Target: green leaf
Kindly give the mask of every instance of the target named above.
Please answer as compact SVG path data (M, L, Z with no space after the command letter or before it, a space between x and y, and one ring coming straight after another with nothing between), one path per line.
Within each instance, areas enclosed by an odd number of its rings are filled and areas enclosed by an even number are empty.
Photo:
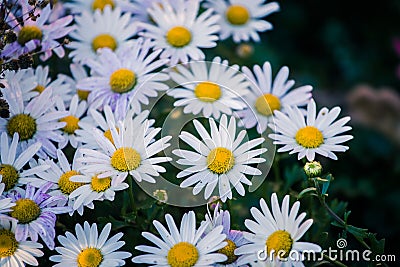
M298 194L297 199L300 199L308 193L312 192L316 192L318 190L314 187L310 187L308 188L307 188L303 190Z

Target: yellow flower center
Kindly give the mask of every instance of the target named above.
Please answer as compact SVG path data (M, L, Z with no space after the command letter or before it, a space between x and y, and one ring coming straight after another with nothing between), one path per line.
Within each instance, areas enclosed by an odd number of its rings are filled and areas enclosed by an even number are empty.
M298 130L296 134L295 138L298 144L306 148L316 148L320 146L320 145L324 143L324 138L322 132L317 128L313 126L307 126Z
M288 232L284 230L278 230L271 234L268 238L266 242L267 252L268 255L270 255L271 251L274 250L274 255L278 255L282 258L287 258L292 248L293 242L293 240Z
M111 187L111 179L110 177L102 178L98 178L96 174L95 176L92 177L91 182L91 187L93 191L99 192L103 192L107 190L107 189Z
M114 144L114 142L110 128L109 130L106 130L103 135L113 144ZM119 129L117 126L116 129L117 133L119 133Z
M14 254L18 248L18 243L16 240L14 233L10 231L5 229L1 229L0 232L0 258L3 258L8 257L14 255Z
M77 93L78 97L82 100L87 100L88 98L88 94L89 96L90 91L83 90L79 89L77 89Z
M17 182L19 177L18 171L11 165L7 164L0 164L0 175L2 176L2 180L1 182L5 184L5 191L7 191L13 188Z
M229 23L233 24L234 25L242 25L248 22L249 18L250 18L250 14L247 8L241 5L232 5L227 9L226 13L226 17Z
M238 257L234 253L234 251L237 247L235 243L231 240L229 239L224 240L228 243L224 248L218 250L217 252L223 254L227 256L229 258L222 264L230 264L236 261Z
M23 46L24 45L28 42L35 39L40 40L42 40L43 34L42 35L42 30L38 27L34 25L27 25L22 27L18 35L17 42L21 45Z
M168 264L172 267L191 267L195 265L199 258L199 254L197 248L193 245L187 242L182 242L175 244L169 251L167 256Z
M36 132L37 128L36 120L29 115L27 114L18 114L12 117L11 117L6 126L9 136L13 136L16 131L19 135L19 137L20 141L24 141L32 138Z
M195 87L194 92L196 97L200 100L204 102L213 102L219 99L220 98L222 93L219 85L216 84L211 82L201 82Z
M136 76L134 72L128 69L122 68L115 71L111 74L109 84L111 87L112 91L122 94L130 91L133 89L136 83Z
M77 261L78 267L96 267L100 266L100 265L103 260L103 255L102 255L100 250L96 248L92 248L88 247L90 248L83 249L79 254L77 257Z
M168 43L174 47L180 48L185 46L189 44L191 41L191 32L186 28L181 26L177 26L172 28L167 32L166 37Z
M80 120L76 117L71 115L68 116L63 118L58 121L62 122L66 122L66 126L65 126L61 129L68 134L74 134L75 130L79 129L79 125L78 124Z
M115 5L113 0L94 0L92 3L92 10L100 9L102 12L103 10L104 9L106 5L110 5L113 9Z
M122 147L124 148L120 148L115 151L111 158L111 165L117 170L121 172L125 172L133 170L139 167L139 166L141 162L141 157L139 153L134 149L129 147Z
M112 36L108 34L101 34L97 36L92 40L92 47L93 51L97 51L100 48L105 48L105 47L109 48L114 51L117 47L117 43L116 39Z
M18 219L19 223L26 224L38 218L41 212L40 208L33 200L24 198L22 199L18 199L15 206L11 207L12 211L10 213L11 217Z
M234 165L235 161L235 159L233 153L228 149L221 147L217 147L211 151L207 157L207 163L209 170L215 173L220 174L228 172Z
M45 87L42 85L37 85L33 90L38 92L41 93L45 90Z
M81 186L85 184L83 183L70 181L70 177L74 176L75 175L79 175L80 173L74 170L72 170L67 172L66 172L60 176L60 178L58 182L58 185L62 193L66 194L67 195L71 194L72 192Z
M261 114L265 116L271 116L275 110L280 110L281 106L281 102L280 102L279 98L274 95L270 94L265 94L257 98L255 105L256 110Z

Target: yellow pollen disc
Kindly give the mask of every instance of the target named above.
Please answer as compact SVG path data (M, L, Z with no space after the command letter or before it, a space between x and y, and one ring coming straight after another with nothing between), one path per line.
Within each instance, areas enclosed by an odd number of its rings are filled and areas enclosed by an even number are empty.
M121 172L125 172L133 170L139 167L139 166L141 162L141 157L139 153L134 149L129 147L123 147L125 148L120 148L115 151L111 158L111 165L117 170Z
M97 36L92 40L92 47L93 51L97 51L97 49L101 48L105 48L105 47L109 48L114 51L117 47L117 43L116 39L112 36L108 34L101 34Z
M0 258L3 258L8 257L14 255L15 252L18 248L18 243L16 240L14 233L8 230L2 229L0 231Z
M11 165L7 164L0 164L0 175L2 176L2 180L1 182L5 184L5 191L7 191L13 188L17 182L19 177L18 171Z
M19 135L19 137L20 141L24 141L32 138L36 132L37 128L36 120L29 115L27 114L18 114L12 117L11 117L6 126L9 136L13 136L16 131Z
M33 200L29 199L18 199L15 206L10 208L13 210L10 213L11 217L18 219L19 223L25 224L30 222L38 218L41 212L40 208Z
M110 130L106 130L103 135L113 144L114 144L114 139L113 141L111 130L109 129ZM119 133L119 129L117 126L116 129L117 133Z
M92 3L92 10L100 9L102 12L103 10L104 9L106 5L110 5L112 9L113 7L114 9L115 5L113 0L94 0Z
M219 85L216 84L211 82L201 82L195 87L194 92L196 97L200 100L204 102L213 102L219 99L220 98L222 93Z
M229 258L222 264L230 264L236 261L238 257L234 253L234 251L237 247L235 243L231 240L227 239L225 240L228 244L223 248L218 250L217 252L223 254L227 256Z
M28 42L35 39L40 40L42 40L43 34L42 35L42 30L38 27L34 25L27 25L22 27L18 35L17 42L21 45L23 46L24 45Z
M320 146L320 145L324 143L324 138L322 132L317 128L313 126L307 126L298 130L296 134L295 138L298 144L306 148L316 148Z
M187 242L182 242L175 244L169 251L167 256L168 264L172 267L191 267L195 265L199 258L199 254L197 248L193 245Z
M266 241L267 253L269 256L272 249L273 250L275 251L274 255L278 255L282 258L287 258L292 248L293 242L293 240L288 232L283 230L278 230L271 234ZM282 254L279 254L279 251L283 251L286 253L280 252Z
M67 123L66 126L65 126L61 129L68 134L74 134L75 130L79 129L79 125L78 124L80 120L76 117L71 115L68 116L63 118L58 121L62 122L66 122Z
M85 102L88 98L90 91L83 90L77 89L77 93L78 97L82 100L85 100Z
M230 23L234 25L242 25L248 22L249 18L250 18L250 14L247 8L243 6L239 5L232 5L227 9L226 13L226 17L229 23Z
M207 157L207 161L208 169L213 172L219 174L225 173L227 172L234 166L235 160L233 153L228 149L221 147L217 147L211 151Z
M33 90L38 92L41 93L45 90L45 87L41 85L37 85Z
M79 175L80 173L74 170L73 170L66 172L60 176L58 183L59 189L60 187L61 192L67 195L71 194L73 191L83 185L85 184L83 183L70 181L70 177L74 176L75 175Z
M189 44L191 41L191 32L186 28L181 26L177 26L172 28L167 32L166 37L168 43L174 47L180 48L185 46Z
M100 250L96 248L89 248L91 247L81 250L81 251L77 257L77 263L78 267L96 267L100 266L100 265L103 260L103 256Z
M261 114L265 116L271 116L275 110L280 110L281 106L281 102L280 102L279 98L274 95L270 94L265 94L257 98L255 105L256 110Z
M111 179L110 177L102 178L98 178L97 175L95 176L93 176L91 180L91 187L93 191L99 192L103 192L107 190L107 189L111 187Z
M128 69L122 68L113 72L110 77L109 85L110 85L112 90L116 93L120 93L120 94L128 92L132 90L136 83L136 76L134 72Z

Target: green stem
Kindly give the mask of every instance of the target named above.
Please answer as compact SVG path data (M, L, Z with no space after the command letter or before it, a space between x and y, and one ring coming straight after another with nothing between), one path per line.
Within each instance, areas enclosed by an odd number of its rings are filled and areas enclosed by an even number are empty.
M130 174L127 178L128 183L129 187L128 191L131 207L133 212L136 212L135 206L135 202L133 192L133 178Z
M274 161L272 166L275 178L275 179L276 182L280 182L281 180L280 170L279 166L279 162L280 160L279 155L275 155Z

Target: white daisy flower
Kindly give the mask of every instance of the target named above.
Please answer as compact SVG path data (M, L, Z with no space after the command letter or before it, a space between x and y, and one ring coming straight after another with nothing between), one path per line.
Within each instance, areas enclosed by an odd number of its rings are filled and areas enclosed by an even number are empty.
M38 266L39 264L36 257L41 257L45 254L39 249L44 247L41 244L33 241L17 241L15 234L16 229L17 225L15 220L0 220L0 238L2 246L0 252L0 266L5 267L24 266L27 264L34 266Z
M70 207L59 206L59 202L66 198L63 196L51 196L46 192L54 185L50 182L45 184L36 190L31 184L27 184L25 190L21 193L11 192L6 195L11 198L16 205L11 208L10 216L18 220L18 223L15 232L15 236L18 241L28 240L29 236L32 241L37 242L39 235L49 249L54 249L56 215L66 213L70 211Z
M97 10L102 11L106 8L108 4L112 9L119 8L124 12L128 12L134 8L134 4L129 2L132 0L72 0L72 1L64 4L64 6L70 10L73 14L79 14L84 12L93 13Z
M179 230L177 227L173 218L170 214L166 214L165 218L168 226L168 230L159 222L154 219L153 224L159 233L162 239L148 232L143 232L142 236L156 245L158 247L153 247L145 245L136 246L135 249L149 254L137 256L131 260L135 263L140 263L149 264L152 266L164 266L179 267L183 266L190 267L198 267L213 266L213 264L227 260L226 256L216 252L228 244L224 241L226 237L222 232L222 226L218 226L209 233L204 236L204 232L209 224L203 224L196 230L196 220L194 211L191 211L183 215Z
M144 122L147 118L149 114L148 109L142 112L135 116L135 112L132 108L128 110L127 114L121 118L117 117L115 113L113 113L111 108L106 104L103 108L103 112L101 113L94 109L89 109L89 115L91 119L91 123L81 124L81 129L76 129L77 140L83 143L81 147L95 149L100 149L100 148L97 142L93 137L93 128L98 128L102 131L104 136L112 142L113 142L111 131L109 125L116 125L118 121L123 120L129 120L133 119L135 124L140 124ZM156 121L153 120L149 120L151 125ZM153 129L151 126L149 130ZM119 131L118 127L116 131Z
M64 57L65 52L63 46L56 40L65 36L74 29L74 26L66 26L71 23L73 19L71 15L58 19L50 23L51 5L49 4L43 9L36 8L32 13L39 16L34 20L30 15L33 8L28 4L28 0L21 0L17 2L22 7L21 14L22 14L23 26L19 23L17 18L18 16L12 12L8 13L7 23L17 34L17 39L16 41L6 45L1 55L2 58L7 57L12 57L16 58L21 55L32 51L40 47L39 51L44 53L39 58L44 61L51 57L53 50L59 58Z
M287 67L282 67L279 71L274 80L273 81L271 66L269 62L265 62L262 68L258 65L253 66L253 73L248 67L242 67L243 72L251 82L251 92L243 97L249 106L246 110L238 111L238 114L241 118L243 123L246 128L252 128L257 125L257 130L260 134L267 129L268 123L272 123L274 117L273 115L275 110L279 110L285 113L284 107L289 106L302 106L308 103L312 96L312 87L307 85L292 89L295 80L288 80L289 70Z
M258 256L263 255L268 262L273 262L278 266L304 266L301 262L301 258L293 257L293 255L300 255L303 250L321 252L321 246L307 242L300 242L299 240L312 225L313 220L309 219L302 223L307 213L302 213L297 217L300 205L298 201L295 202L289 212L289 195L284 196L281 210L276 193L273 193L271 198L272 214L264 199L260 199L261 211L253 206L250 211L255 220L255 222L246 218L245 225L252 233L244 233L244 237L251 243L243 246L235 250L235 255L241 255L237 263L242 264L253 262L259 260Z
M71 232L66 232L64 236L59 235L58 240L62 247L56 247L55 250L61 255L56 255L50 256L50 260L58 263L53 266L72 266L111 267L121 266L125 265L124 259L131 257L131 253L117 250L126 244L125 242L120 240L124 233L119 233L109 238L111 230L111 223L106 224L99 236L97 226L95 223L90 226L86 220L82 228L81 224L76 224L75 228L76 238Z
M68 83L66 83L65 78L59 75L56 79L52 80L49 76L49 66L39 66L34 69L28 69L24 79L29 79L34 76L34 81L36 85L31 91L26 91L22 89L22 85L21 88L23 95L32 96L28 99L24 96L25 101L29 100L33 97L38 95L48 88L51 88L54 96L56 95L60 97L64 102L64 103L69 104L72 96L72 89Z
M307 114L305 119L298 107L286 107L287 115L279 111L275 111L275 118L274 123L269 124L269 127L275 131L275 134L270 134L269 137L274 140L274 144L285 145L277 150L280 152L285 152L290 151L289 154L298 153L298 160L306 157L308 161L313 161L316 153L335 160L338 159L334 152L344 152L350 148L341 144L353 138L353 135L344 135L336 136L342 133L353 129L349 126L344 126L350 119L350 117L345 117L334 122L337 118L341 110L338 106L330 110L324 107L319 112L316 116L316 105L313 99L307 104Z
M4 77L0 79L0 83L4 85L4 90L8 90L12 91L17 90L16 87L19 88L22 92L23 101L28 101L35 96L38 95L38 92L34 90L37 86L37 82L34 76L28 74L28 69L21 69L17 71L5 70L3 73Z
M115 192L124 190L130 186L126 183L122 182L121 179L114 178L108 177L102 178L98 178L98 175L88 174L82 174L71 177L71 181L78 183L83 184L83 185L75 190L71 193L70 198L76 199L74 205L74 209L78 208L83 205L93 205L93 201L101 201L105 200L114 201Z
M31 167L46 165L50 167L41 173L37 173L35 177L21 178L20 180L22 184L26 184L30 183L33 187L40 188L49 182L54 183L48 195L57 196L64 195L66 204L70 209L69 215L72 215L76 210L81 216L84 211L84 205L75 205L77 198L71 197L71 193L75 190L84 185L84 183L74 182L71 178L82 173L78 172L79 164L76 159L80 156L79 150L75 152L72 164L70 164L64 153L58 149L57 152L57 157L58 161L56 164L52 159L33 161L30 162ZM94 206L95 205L91 204L85 206L93 210Z
M236 121L234 117L230 118L229 123L226 115L222 115L219 127L219 130L213 118L209 119L211 131L211 136L202 124L198 120L193 120L194 125L202 140L200 140L190 133L184 131L180 134L179 138L193 148L195 152L186 150L178 149L172 151L172 153L182 158L177 161L178 164L191 166L177 174L177 178L182 178L186 177L180 186L185 188L196 184L193 189L193 194L196 195L205 187L204 198L209 199L217 185L219 189L219 196L224 203L228 199L232 199L231 184L241 196L245 196L245 190L242 183L249 185L253 184L245 175L262 175L260 170L248 165L265 162L265 158L256 158L268 150L266 148L252 149L264 142L264 138L257 138L247 142L242 142L246 134L245 130L240 131L236 136Z
M226 235L225 243L227 241L227 246L217 251L227 256L227 261L214 265L220 267L246 267L249 265L238 265L237 262L238 256L234 254L235 249L249 242L243 237L243 232L241 231L231 229L231 224L230 215L229 211L220 210L218 204L214 211L214 215L208 214L206 216L206 220L201 223L207 223L209 226L205 232L207 234L215 228L223 225L223 229L222 233Z
M19 185L23 184L23 180L34 175L42 172L48 169L50 166L43 165L28 169L24 170L23 168L26 164L39 150L41 146L41 142L37 142L26 147L21 151L19 144L19 138L18 133L14 133L11 143L7 134L8 133L2 132L0 140L0 151L1 155L0 162L0 175L1 183L4 184L4 191L9 191Z
M115 53L109 49L102 49L97 60L88 60L87 64L93 73L92 77L89 77L78 82L77 87L83 90L90 91L88 102L91 107L100 109L106 104L110 105L119 118L124 118L130 105L138 115L141 111L141 104L147 105L149 102L148 98L157 96L159 91L167 90L169 87L161 82L168 80L169 76L164 73L154 73L155 70L165 64L167 60L155 60L161 51L150 52L151 48L149 40L140 39L134 41L134 45L128 48L122 49Z
M113 125L109 125L112 139L107 138L99 129L93 129L93 136L101 149L97 150L81 148L80 150L83 154L83 158L78 159L84 164L81 168L82 171L90 174L97 174L97 178L103 178L110 177L120 182L124 181L129 174L139 182L143 180L152 183L156 181L153 177L159 176L159 173L166 171L164 167L157 165L159 163L170 161L170 157L151 157L164 150L170 145L168 142L172 136L166 136L156 141L154 138L161 130L161 128L149 129L152 125L151 121L146 120L142 122L130 118L118 124L118 129Z
M88 59L92 59L96 58L98 49L106 47L114 51L117 51L132 44L132 40L128 40L136 34L136 24L129 24L131 16L129 13L121 14L121 10L117 8L113 10L107 5L102 13L99 9L93 13L84 12L80 15L75 17L75 21L76 29L68 35L75 40L68 43L68 48L73 49L68 56L75 61L86 63ZM90 1L81 1L85 3Z
M231 116L233 110L241 110L247 106L241 98L249 92L248 88L250 84L242 73L240 73L238 65L229 66L227 60L221 61L221 58L216 57L211 64L203 61L199 62L189 62L187 66L179 65L176 68L177 71L170 71L171 79L178 84L178 88L174 88L168 91L167 94L179 100L175 101L174 106L184 106L183 113L192 113L196 115L202 112L205 118L212 116L217 119L221 116L221 112Z
M86 116L86 117L83 117L86 114L86 110L87 110L87 102L86 101L80 101L78 95L74 95L70 103L70 106L69 106L68 111L66 109L65 105L61 98L58 97L58 98L56 99L56 107L58 111L67 111L68 112L68 116L63 117L63 118L59 119L59 121L64 122L67 124L61 130L64 137L64 141L59 143L59 148L64 148L69 142L73 148L77 148L79 144L80 145L80 142L77 140L77 135L76 132L78 129L81 129L81 128L83 124L91 125L91 118Z
M11 137L15 133L19 133L19 140L22 150L26 150L31 145L39 141L42 145L39 151L37 151L37 155L42 158L49 156L54 158L56 155L56 145L52 142L61 143L64 139L59 130L67 124L58 120L67 116L68 112L56 111L54 109L55 100L52 96L52 89L49 88L33 99L25 106L21 92L18 87L17 90L13 92L6 90L4 92L4 97L9 104L10 112L10 118L0 118L0 132L7 132Z
M159 3L155 2L151 8L147 10L155 24L148 24L144 23L139 25L146 31L142 35L153 40L156 49L164 49L160 57L170 59L170 65L174 65L180 62L186 63L191 60L203 60L205 55L200 48L210 48L215 47L218 40L217 34L220 28L216 23L219 19L219 15L213 15L210 8L199 15L199 0L177 0L173 1L163 0ZM169 2L175 2L173 5Z
M277 2L265 3L267 0L254 0L250 1L246 0L205 0L204 7L214 9L216 13L220 15L219 23L221 27L220 34L220 39L224 40L232 36L235 43L238 43L242 41L248 41L253 40L259 43L260 39L258 32L264 32L273 28L272 24L262 19L264 17L272 13L279 11L279 5Z
M132 21L137 22L143 22L151 24L154 24L154 21L148 11L154 4L158 4L158 5L162 6L162 1L164 0L149 0L145 1L139 0L130 0L131 4L130 9L126 10L132 14ZM170 1L170 3L175 9L179 3L179 1Z
M12 203L12 199L10 198L5 197L5 192L4 194L5 188L5 184L1 182L2 181L2 177L1 172L2 168L0 167L0 220L3 219L9 219L10 217L4 213L7 213L11 211L11 207L15 206L15 203Z
M59 76L66 80L64 81L69 84L71 89L73 93L71 94L76 94L78 95L80 100L84 100L87 101L90 91L88 91L82 90L76 87L76 86L78 82L79 81L88 77L88 75L84 67L80 64L75 63L71 63L70 66L70 70L72 77L69 76L64 74L60 74Z

